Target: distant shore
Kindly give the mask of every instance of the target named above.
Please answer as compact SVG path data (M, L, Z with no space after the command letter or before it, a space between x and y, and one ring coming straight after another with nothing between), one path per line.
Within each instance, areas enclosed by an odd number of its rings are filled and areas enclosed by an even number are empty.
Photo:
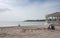
M42 22L47 20L43 19L41 20L24 20L24 22Z

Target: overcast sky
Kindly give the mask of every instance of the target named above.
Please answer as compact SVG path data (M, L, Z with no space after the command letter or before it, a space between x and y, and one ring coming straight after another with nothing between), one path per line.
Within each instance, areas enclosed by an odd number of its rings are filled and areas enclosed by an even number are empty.
M60 0L0 0L0 21L20 21L30 19L35 19L33 20L38 19L44 19L46 14L48 14L56 12L60 12Z

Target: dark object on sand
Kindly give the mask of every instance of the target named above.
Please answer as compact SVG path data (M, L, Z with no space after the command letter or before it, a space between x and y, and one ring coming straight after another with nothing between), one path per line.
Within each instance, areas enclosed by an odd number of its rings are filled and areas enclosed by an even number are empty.
M20 24L17 26L20 27Z
M52 24L50 25L49 25L48 29L53 30L55 30L55 26Z

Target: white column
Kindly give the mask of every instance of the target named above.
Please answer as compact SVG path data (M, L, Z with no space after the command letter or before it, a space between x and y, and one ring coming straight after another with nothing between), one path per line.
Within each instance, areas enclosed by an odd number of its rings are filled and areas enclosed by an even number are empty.
M58 17L58 24L59 22L59 15Z
M59 20L58 17L57 15L57 17L57 24Z
M46 15L46 21L48 24L48 17Z
M54 20L52 15L52 23L54 23L53 20Z

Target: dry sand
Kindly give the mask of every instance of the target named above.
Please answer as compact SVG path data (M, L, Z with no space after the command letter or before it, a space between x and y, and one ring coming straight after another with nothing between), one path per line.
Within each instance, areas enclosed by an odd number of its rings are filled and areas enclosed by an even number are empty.
M15 26L17 27L0 27L0 38L60 38L60 26L56 26L56 29L54 30L49 30L48 31L47 26L23 26L19 27Z

